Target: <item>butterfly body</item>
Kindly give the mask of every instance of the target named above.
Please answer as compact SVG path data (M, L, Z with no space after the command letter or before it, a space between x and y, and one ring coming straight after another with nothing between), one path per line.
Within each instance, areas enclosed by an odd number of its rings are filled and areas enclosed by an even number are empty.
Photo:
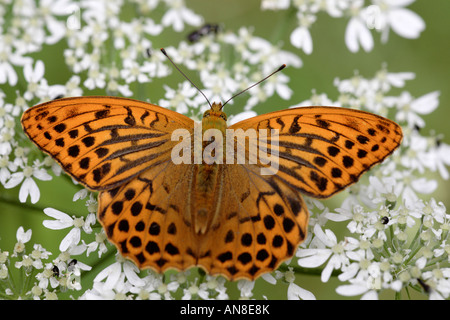
M98 191L98 217L109 239L124 256L132 260L141 268L151 268L159 272L172 268L182 270L198 265L211 274L221 274L230 279L254 279L277 268L279 264L292 256L298 246L306 237L309 215L301 194L322 198L328 197L356 182L363 173L382 161L398 147L402 138L401 128L392 121L366 112L334 107L310 107L287 109L259 116L228 126L220 102L204 113L201 130L197 131L194 121L183 115L152 104L130 99L111 97L79 97L60 99L41 104L27 110L22 117L23 130L40 149L49 154L74 178L91 190ZM258 144L253 152L247 135L244 140L234 137L231 146L224 139L213 148L214 143L226 136L229 129L237 131L253 132L256 137L270 144L275 137L263 135L264 130L277 130L279 156L273 159L263 144ZM245 150L247 161L255 152L260 156L255 163L229 163L226 155L232 150L236 161L240 151ZM269 175L260 173L270 165L264 159L271 159L276 165ZM174 132L180 129L184 130L179 137L183 137L187 143L174 138ZM174 161L173 154L187 156L181 161Z
M195 187L193 206L192 210L194 215L193 219L195 233L204 234L214 219L217 215L215 209L220 205L212 195L217 194L221 187L222 182L219 175L219 163L211 161L205 162L203 155L200 164L196 164ZM213 103L211 109L205 112L202 119L202 148L201 152L202 156L211 143L208 138L203 140L209 130L218 130L218 133L224 138L227 126L225 113L221 111L222 105L219 103ZM225 149L225 139L221 144L221 149ZM224 157L219 162L224 163Z

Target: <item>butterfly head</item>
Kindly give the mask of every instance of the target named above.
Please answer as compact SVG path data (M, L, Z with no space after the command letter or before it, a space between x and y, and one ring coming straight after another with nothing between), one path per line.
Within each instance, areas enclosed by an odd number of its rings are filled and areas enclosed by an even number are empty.
M220 118L224 120L225 121L227 121L227 117L225 113L222 111L220 110L223 108L222 103L218 102L220 103L213 102L211 106L211 109L205 111L203 115L203 119L209 118L211 119L216 118Z

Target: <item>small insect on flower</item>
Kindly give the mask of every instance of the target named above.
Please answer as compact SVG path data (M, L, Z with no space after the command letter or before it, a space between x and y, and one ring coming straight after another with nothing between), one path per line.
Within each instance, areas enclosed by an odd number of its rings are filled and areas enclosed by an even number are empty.
M208 23L206 24L205 24L200 28L190 33L187 37L188 41L192 43L198 42L201 38L209 34L217 34L221 29L221 27L217 24L212 24Z
M59 268L55 265L53 265L52 269L51 269L53 273L54 278L55 277L59 277L60 273Z

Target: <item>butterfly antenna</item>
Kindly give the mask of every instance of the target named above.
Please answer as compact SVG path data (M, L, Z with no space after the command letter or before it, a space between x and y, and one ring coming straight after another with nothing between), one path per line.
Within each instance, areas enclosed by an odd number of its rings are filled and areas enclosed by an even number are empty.
M286 64L283 64L276 70L261 80L252 85L244 90L239 92L238 93L234 95L223 104L222 107L223 108L226 104L237 96L247 91L257 85L264 81L276 73L282 70L286 67Z
M201 90L188 78L185 74L173 61L168 55L164 48L160 48L161 52L165 55L172 64L187 80L202 94L208 103L210 107L211 109L212 107L212 106L209 100Z

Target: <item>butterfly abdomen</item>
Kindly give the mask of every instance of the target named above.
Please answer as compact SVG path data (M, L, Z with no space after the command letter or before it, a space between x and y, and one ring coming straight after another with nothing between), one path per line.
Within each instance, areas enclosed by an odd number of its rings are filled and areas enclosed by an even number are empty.
M225 114L220 110L221 104L213 104L212 109L205 112L202 122L202 134L203 138L202 145L202 163L198 164L194 180L195 192L192 193L192 210L195 234L205 234L217 218L218 197L221 193L221 184L219 171L219 167L225 160L224 154L225 144L225 134L227 126Z

